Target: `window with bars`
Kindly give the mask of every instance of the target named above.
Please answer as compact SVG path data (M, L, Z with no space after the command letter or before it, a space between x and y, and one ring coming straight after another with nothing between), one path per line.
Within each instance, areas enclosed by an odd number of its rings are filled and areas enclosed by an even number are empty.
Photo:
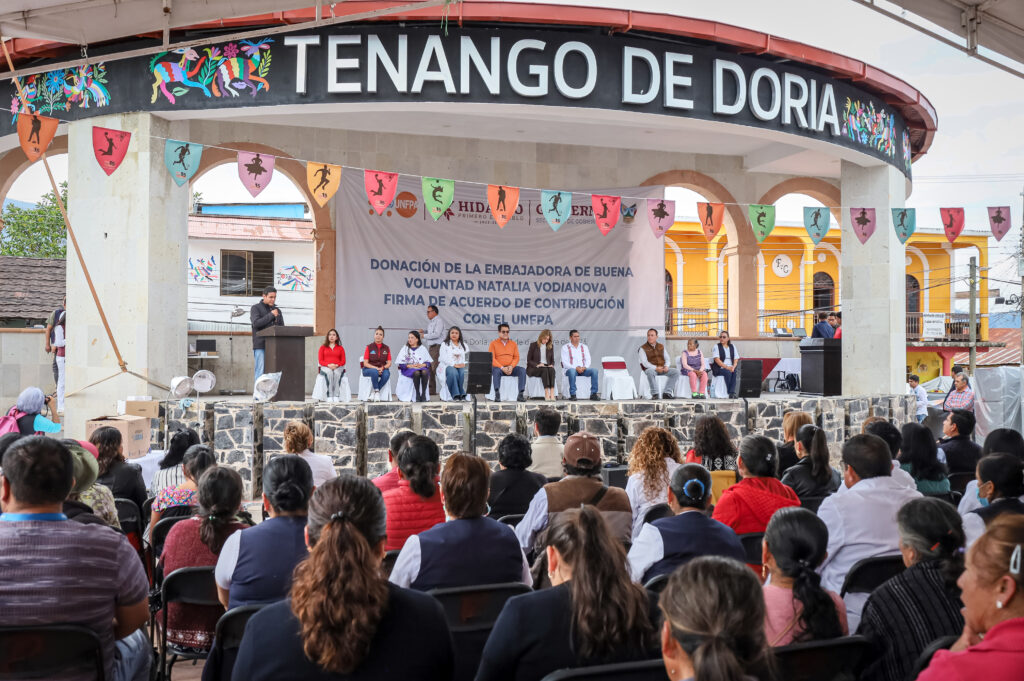
M221 266L220 295L225 296L259 296L265 287L275 285L274 255L273 251L237 251L221 250Z

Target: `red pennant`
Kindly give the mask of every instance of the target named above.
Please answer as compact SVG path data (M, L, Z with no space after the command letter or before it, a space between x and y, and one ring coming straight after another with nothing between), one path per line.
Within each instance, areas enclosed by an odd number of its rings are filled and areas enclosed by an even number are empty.
M592 195L592 204L595 221L603 235L607 235L612 230L619 220L620 214L621 197L617 196L599 195Z
M705 237L708 242L712 241L717 235L721 229L723 221L725 207L723 203L707 203L697 202L698 216L701 221L702 229Z
M997 241L1001 240L1011 227L1010 210L1010 206L1001 206L997 207L987 207L991 230Z
M94 126L92 130L94 152L99 165L109 177L121 164L127 152L131 136L130 132Z
M965 212L963 207L954 207L952 208L940 208L940 215L943 228L948 241L952 244L963 230L965 223Z
M55 118L40 116L35 113L23 113L18 116L17 129L21 147L30 161L35 162L48 148L55 134L59 121Z
M364 185L368 200L374 210L380 215L392 203L397 189L398 174L374 170L364 170Z

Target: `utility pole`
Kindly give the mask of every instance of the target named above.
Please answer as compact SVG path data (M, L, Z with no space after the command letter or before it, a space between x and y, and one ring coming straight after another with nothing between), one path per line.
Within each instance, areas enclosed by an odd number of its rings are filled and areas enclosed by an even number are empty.
M968 376L974 377L976 365L977 341L977 289L978 285L977 274L977 258L973 255L969 261L969 363Z

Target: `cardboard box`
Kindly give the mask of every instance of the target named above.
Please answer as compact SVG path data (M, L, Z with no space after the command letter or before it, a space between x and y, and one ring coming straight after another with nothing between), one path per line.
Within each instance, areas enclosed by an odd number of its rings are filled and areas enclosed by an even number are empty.
M140 416L148 418L159 418L159 402L152 400L141 400L128 398L127 400L119 400L117 403L117 413L120 415L129 415Z
M122 433L124 456L129 459L144 457L150 450L150 421L147 417L131 415L117 415L115 416L106 416L87 421L86 426L86 440L98 429L109 426L117 428Z

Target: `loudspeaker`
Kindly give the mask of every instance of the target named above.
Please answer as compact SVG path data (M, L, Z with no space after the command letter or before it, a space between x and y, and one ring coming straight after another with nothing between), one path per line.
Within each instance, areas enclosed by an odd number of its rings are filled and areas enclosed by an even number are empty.
M485 394L490 391L492 383L492 353L481 351L472 351L467 353L468 374L467 379L467 394Z
M755 398L759 397L761 393L762 375L762 360L756 359L740 359L737 370L737 396L743 398Z

